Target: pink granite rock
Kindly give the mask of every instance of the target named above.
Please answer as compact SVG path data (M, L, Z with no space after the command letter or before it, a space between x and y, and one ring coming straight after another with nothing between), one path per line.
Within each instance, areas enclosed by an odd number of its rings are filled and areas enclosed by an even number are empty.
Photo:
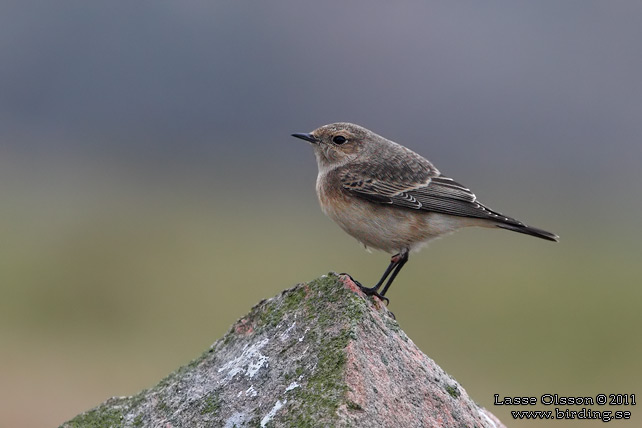
M65 423L62 427L289 427L293 426L334 427L505 427L498 419L472 401L463 388L428 357L408 338L388 311L378 300L365 297L349 279L330 274L306 284L301 284L255 306L249 314L233 325L229 332L200 357L170 375L155 386L132 397L113 398Z

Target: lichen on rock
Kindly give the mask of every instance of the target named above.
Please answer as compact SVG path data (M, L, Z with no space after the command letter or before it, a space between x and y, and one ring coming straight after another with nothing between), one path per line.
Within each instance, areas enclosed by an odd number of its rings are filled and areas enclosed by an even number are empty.
M331 273L308 283L300 284L254 306L247 315L235 323L227 333L198 358L171 374L157 385L134 396L113 398L65 423L61 427L230 427L335 426L369 427L386 426L503 427L494 416L473 402L462 387L416 347L381 303L362 294L350 279Z

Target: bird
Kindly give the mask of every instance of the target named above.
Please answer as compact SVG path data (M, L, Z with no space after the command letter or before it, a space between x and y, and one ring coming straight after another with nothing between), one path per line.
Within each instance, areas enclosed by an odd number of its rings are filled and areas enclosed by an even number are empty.
M358 125L345 122L339 122L322 126L308 133L295 133L291 136L309 142L314 151L318 168L316 191L322 211L345 231L369 249L377 249L393 254L389 264L378 282L369 288L350 277L367 296L375 296L389 303L385 296L394 280L408 260L411 252L416 252L433 239L470 226L505 229L550 241L559 242L559 235L529 225L491 209L480 202L470 189L442 173L427 159L407 148Z

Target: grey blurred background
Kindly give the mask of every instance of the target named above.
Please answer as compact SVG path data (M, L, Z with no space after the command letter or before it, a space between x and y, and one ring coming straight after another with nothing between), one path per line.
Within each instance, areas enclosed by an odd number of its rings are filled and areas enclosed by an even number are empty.
M509 407L493 406L493 396L641 394L642 238L642 3L635 1L296 2L114 1L10 1L0 3L0 415L0 427L52 427L112 396L134 394L201 353L259 300L332 270L349 272L366 283L376 280L389 261L385 253L369 254L321 213L314 192L316 166L310 147L288 135L337 121L355 121L430 158L443 172L471 187L488 206L561 235L559 245L503 231L467 230L435 243L411 259L389 294L397 320L419 347L462 383L472 397L512 427L538 424L511 420ZM632 407L594 410L631 410L634 420L611 426L639 425L642 411ZM556 426L578 426L579 421L556 421Z

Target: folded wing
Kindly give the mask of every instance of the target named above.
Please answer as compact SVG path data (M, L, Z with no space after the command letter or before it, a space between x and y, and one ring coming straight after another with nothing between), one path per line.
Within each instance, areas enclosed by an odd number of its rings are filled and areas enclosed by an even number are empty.
M365 172L365 168L352 168L343 172L341 182L344 189L354 195L376 203L387 204L418 210L434 212L458 216L493 220L518 226L524 225L520 222L494 211L477 202L476 197L468 188L450 178L443 175L435 168L431 166L418 174L395 174L395 171L378 170Z

